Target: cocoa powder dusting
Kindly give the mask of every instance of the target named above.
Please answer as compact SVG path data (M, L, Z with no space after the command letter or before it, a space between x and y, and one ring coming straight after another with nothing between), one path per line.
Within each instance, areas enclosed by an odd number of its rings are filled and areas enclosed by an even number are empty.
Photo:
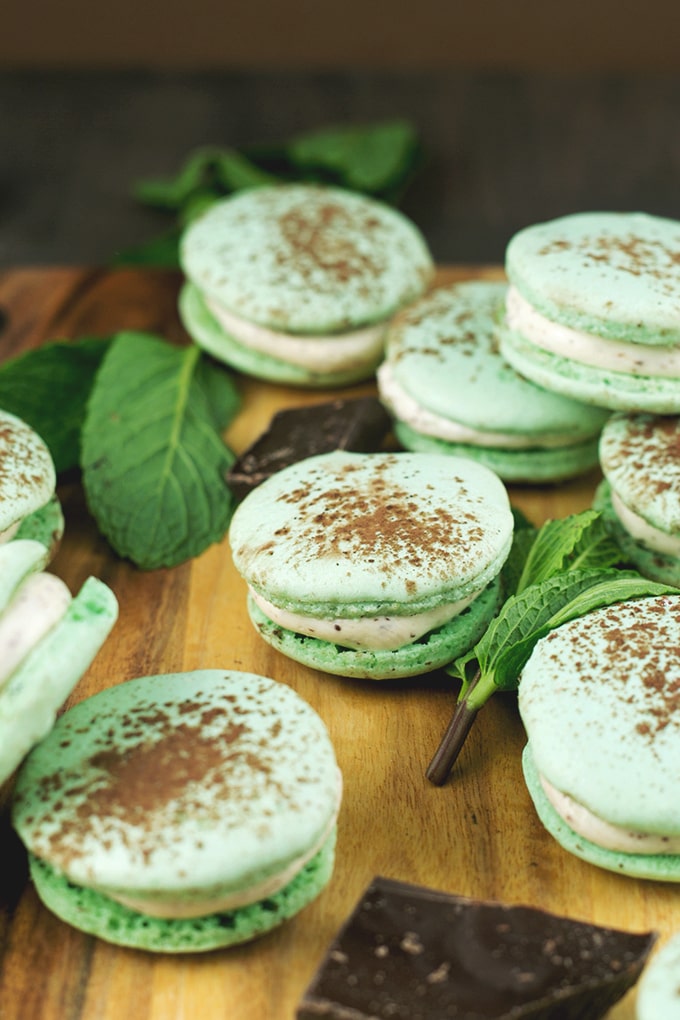
M49 858L64 869L81 855L81 848L90 833L96 831L100 840L110 840L107 831L132 849L129 832L134 827L134 850L142 860L149 857L161 837L157 819L168 811L205 816L211 803L240 800L246 804L251 796L254 773L270 782L271 766L267 759L268 746L252 741L250 727L233 719L233 708L192 701L183 706L174 706L174 715L166 709L141 706L129 712L123 722L123 743L93 753L81 770L85 778L78 783L72 774L60 771L45 777L39 785L39 798L56 806L53 796L63 788L69 791L69 810L65 816L56 813L59 825L48 837ZM282 726L278 720L271 727L270 736L277 737ZM275 784L279 797L286 798L286 791ZM180 720L191 714L192 723ZM204 795L207 790L211 794L207 802Z
M417 497L421 486L415 476L411 487L396 482L388 476L397 459L387 456L375 464L374 474L357 482L352 475L359 469L353 464L342 465L333 476L327 474L328 488L317 484L313 475L309 483L279 497L281 501L296 505L299 524L295 541L301 557L308 557L310 548L318 558L356 557L370 561L371 557L378 558L384 573L396 573L405 566L426 571L438 559L447 559L455 548L457 555L466 556L485 535L477 515L470 509L453 511L438 501L429 502ZM460 485L461 502L465 502L466 492L461 478L454 478Z

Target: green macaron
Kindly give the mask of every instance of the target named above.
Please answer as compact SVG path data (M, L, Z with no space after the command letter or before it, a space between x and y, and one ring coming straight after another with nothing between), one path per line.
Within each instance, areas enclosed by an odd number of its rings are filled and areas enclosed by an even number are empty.
M680 932L676 932L651 958L643 971L641 979L638 985L636 1001L636 1020L680 1020Z
M506 271L510 281L504 327L500 332L502 354L519 372L538 384L583 402L617 410L638 410L664 414L680 412L680 222L641 213L592 212L571 215L525 228L512 238L506 251Z
M48 549L50 559L56 550L64 530L63 512L55 492L56 474L54 463L48 447L34 429L18 417L0 409L0 542L5 542L14 537L39 541Z
M331 877L342 782L328 732L318 714L289 686L252 674L214 669L139 678L112 686L81 702L62 715L50 734L32 751L17 774L11 819L30 854L31 872L39 895L53 912L76 928L118 944L159 953L206 951L250 940L281 924L317 896Z
M420 231L400 212L374 199L341 189L305 184L268 186L244 191L216 203L189 225L181 240L180 259L187 280L180 296L180 313L191 337L211 354L247 374L276 382L309 387L341 385L371 376L383 355L385 325L396 312L423 293L433 276L433 261Z
M680 680L680 592L630 600L596 610L557 628L537 643L522 673L519 688L519 707L528 742L522 759L527 785L543 825L566 850L598 867L632 876L672 882L680 882L680 819L677 809L677 779L680 769L680 715L678 711Z
M58 711L92 661L115 623L118 609L115 596L104 583L93 577L87 579L75 597L58 577L42 571L49 554L41 542L18 538L0 546L0 782L8 778L24 757L51 729Z
M680 588L680 420L676 417L621 412L613 415L602 432L599 454L604 479L596 491L594 504L602 513L606 526L622 550L622 558L646 577Z
M249 606L253 622L264 639L292 658L323 671L348 676L377 679L417 675L443 666L473 645L496 613L498 601L497 578L512 541L513 521L506 490L497 475L468 458L406 452L357 454L338 451L305 459L275 474L247 495L232 517L230 540L234 564L249 585Z
M507 288L503 282L471 281L433 290L395 318L388 332L385 360L378 369L378 385L381 398L394 417L395 435L406 449L470 456L491 469L507 482L555 482L581 473L597 465L599 432L609 413L544 389L520 376L500 354L497 336L498 321L504 306Z

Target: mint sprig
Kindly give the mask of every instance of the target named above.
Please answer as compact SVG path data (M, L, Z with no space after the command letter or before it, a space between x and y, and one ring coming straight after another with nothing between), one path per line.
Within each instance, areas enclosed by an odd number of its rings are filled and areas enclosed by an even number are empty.
M142 569L170 568L203 551L208 545L224 537L234 504L224 477L235 458L218 433L235 409L236 393L228 376L205 359L196 346L174 347L149 334L126 332L116 335L104 359L91 392L82 433L82 459L83 483L88 505L101 531L119 555L130 559Z
M427 779L439 786L447 780L479 711L497 690L509 691L517 688L521 672L537 642L555 628L598 608L628 599L674 592L674 588L648 580L634 571L617 569L614 565L621 558L617 548L607 536L598 511L590 510L561 519L548 521L534 534L530 528L519 528L516 533L505 578L513 590L497 615L473 649L452 664L447 671L462 680L455 709L448 727L426 772Z

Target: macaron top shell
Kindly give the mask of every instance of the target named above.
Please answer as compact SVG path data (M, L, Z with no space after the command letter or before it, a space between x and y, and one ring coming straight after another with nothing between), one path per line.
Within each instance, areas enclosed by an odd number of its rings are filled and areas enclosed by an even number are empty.
M519 375L501 356L496 336L496 327L505 302L507 284L493 281L472 281L434 290L398 315L389 330L387 342L387 359L395 378L407 393L433 413L475 429L519 435L572 435L575 440L597 434L608 414L602 409L585 405L541 388Z
M523 229L512 238L506 251L506 272L511 282L534 308L550 320L572 328L603 337L644 344L673 345L680 343L680 222L641 213L589 212L567 216Z
M387 614L425 610L465 596L485 586L498 573L510 547L513 523L507 492L497 475L469 459L436 454L382 453L357 454L337 451L300 461L259 485L238 507L231 521L230 538L235 566L256 591L281 608L301 611L313 616L361 617L371 613Z
M666 595L632 600L599 609L560 627L538 642L522 674L519 689L519 706L537 771L555 787L609 823L635 831L669 835L680 835L680 814L677 808L680 770L680 595Z
M26 423L8 412L0 410L0 533L47 503L54 492L56 481L55 467L48 448L40 436Z
M621 414L614 414L604 427L600 440L599 454L602 471L612 487L626 506L653 526L667 533L680 533L680 418L673 416L657 416L646 414Z
M190 225L182 238L180 257L185 274L204 294L245 320L288 333L339 333L383 320L422 293L433 275L433 262L419 230L398 211L374 199L336 188L296 184L250 189L216 203Z
M144 677L118 684L76 705L60 718L51 733L29 756L18 773L12 819L27 848L78 884L111 892L174 893L181 899L213 889L222 893L263 880L309 852L310 846L325 836L338 811L340 792L338 767L325 726L313 709L288 686L251 674L204 669L194 673Z

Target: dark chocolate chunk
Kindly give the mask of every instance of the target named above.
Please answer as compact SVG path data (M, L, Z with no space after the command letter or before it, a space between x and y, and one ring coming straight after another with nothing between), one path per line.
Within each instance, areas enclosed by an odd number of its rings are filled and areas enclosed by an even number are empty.
M376 876L332 944L297 1009L297 1020L323 1017L332 1020L510 1020L600 1020L637 980L656 938L655 933L633 934L564 918L530 907L480 902Z
M260 483L276 472L307 457L340 449L358 452L372 452L380 449L390 429L391 423L388 414L378 399L373 396L353 399L337 399L325 403L301 406L283 410L274 415L267 429L238 459L227 474L226 480L235 498L239 501Z

